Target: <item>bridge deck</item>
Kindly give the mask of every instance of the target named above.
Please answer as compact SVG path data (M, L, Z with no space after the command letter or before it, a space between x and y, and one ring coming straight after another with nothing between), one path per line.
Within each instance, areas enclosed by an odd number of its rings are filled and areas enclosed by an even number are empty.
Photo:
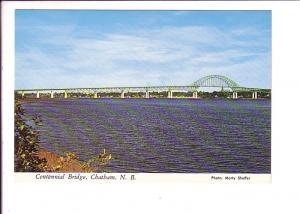
M120 91L132 92L161 91L168 91L172 90L173 91L177 90L184 91L201 91L201 89L206 88L219 88L230 89L233 91L240 92L245 91L270 92L271 90L272 89L252 88L242 87L238 87L220 86L213 85L209 86L151 86L143 87L145 86L135 87L110 87L88 88L46 88L24 89L17 89L14 91L19 92L52 92L50 91L59 92L67 92L72 93L89 92L93 93L108 92L112 93L113 92L122 92Z

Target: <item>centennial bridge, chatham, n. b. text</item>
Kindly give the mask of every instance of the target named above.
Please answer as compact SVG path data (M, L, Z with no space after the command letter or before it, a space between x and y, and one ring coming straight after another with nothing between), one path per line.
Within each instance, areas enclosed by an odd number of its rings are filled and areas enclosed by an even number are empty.
M167 92L167 98L176 98L173 96L173 92L192 92L192 98L196 99L199 98L198 93L205 88L219 88L226 89L232 92L231 98L236 99L238 98L238 93L245 92L252 93L252 99L258 99L258 93L267 93L269 96L271 93L271 89L255 88L243 87L238 84L232 80L224 76L220 75L210 75L199 79L190 85L182 86L152 86L130 87L110 87L88 88L72 88L32 89L18 89L14 91L21 95L23 99L27 94L35 94L35 98L40 98L41 94L45 95L46 94L51 98L60 97L61 93L64 98L68 98L70 94L92 94L92 98L100 98L99 94L102 93L108 94L111 93L119 93L121 98L126 98L125 93L145 93L145 98L150 98L150 93L157 92Z

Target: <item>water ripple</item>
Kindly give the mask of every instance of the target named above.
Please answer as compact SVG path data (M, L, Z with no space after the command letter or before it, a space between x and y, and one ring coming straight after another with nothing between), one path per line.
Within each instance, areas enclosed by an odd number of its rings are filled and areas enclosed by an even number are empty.
M234 173L270 173L271 169L271 104L269 100L196 100L148 99L40 99L35 102L23 104L28 116L41 115L44 124L38 127L41 134L42 146L61 155L66 151L76 152L81 160L87 160L101 152L104 148L112 154L114 158L107 167L110 172L151 172Z

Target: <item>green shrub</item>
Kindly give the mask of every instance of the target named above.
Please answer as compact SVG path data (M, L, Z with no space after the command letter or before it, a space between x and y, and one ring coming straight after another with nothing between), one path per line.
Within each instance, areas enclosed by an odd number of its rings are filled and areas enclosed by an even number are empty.
M15 153L14 151L15 159L15 165L14 167L16 172L41 172L45 171L46 165L46 160L38 157L39 143L39 139L38 132L31 126L25 123L24 114L24 110L21 105L17 100L15 103L15 116L14 114L15 120ZM40 119L33 118L32 120L36 126L40 123Z
M65 151L66 161L77 160L78 159L76 154L72 152L66 152Z

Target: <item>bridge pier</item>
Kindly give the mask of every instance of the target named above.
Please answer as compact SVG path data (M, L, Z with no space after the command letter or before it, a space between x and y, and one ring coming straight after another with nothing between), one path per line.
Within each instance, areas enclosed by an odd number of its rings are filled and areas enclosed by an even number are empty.
M50 98L54 98L54 93L55 92L51 91Z
M67 99L68 97L68 95L66 91L64 93L64 98Z
M193 94L193 99L197 99L198 96L197 91L194 91Z
M95 99L98 98L97 93L96 91L94 94L94 97Z
M37 99L40 98L39 91L37 91L37 96L36 97Z
M25 96L25 92L23 90L22 92L22 98L26 97Z
M121 93L121 97L122 99L125 98L125 91L122 91Z
M238 97L238 96L237 92L233 92L233 99L237 99Z
M150 98L150 92L148 91L146 91L146 96L145 97L146 99Z
M168 98L171 98L169 99L173 98L173 95L171 90L169 90L168 93Z
M253 92L252 93L252 99L257 99L258 95L257 97L257 91Z

